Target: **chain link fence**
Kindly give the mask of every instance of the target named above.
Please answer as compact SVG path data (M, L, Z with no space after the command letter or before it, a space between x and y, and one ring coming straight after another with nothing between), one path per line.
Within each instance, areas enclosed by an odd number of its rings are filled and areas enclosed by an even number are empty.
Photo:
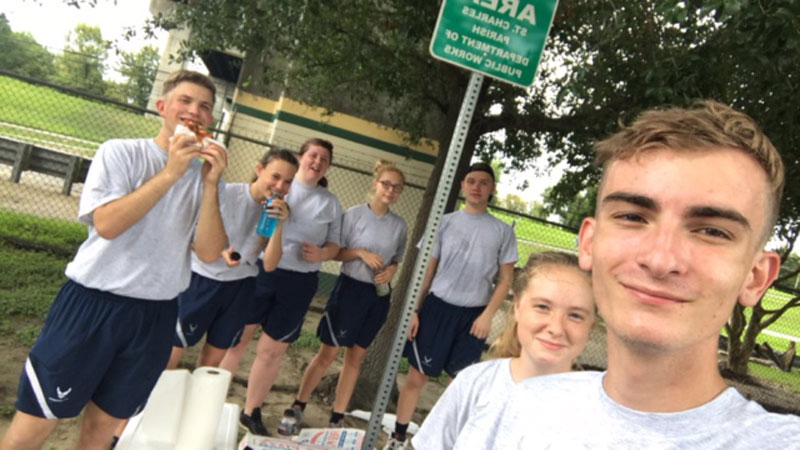
M162 122L156 112L16 75L0 69L0 239L23 249L45 250L63 257L72 255L86 235L86 229L76 221L82 183L96 148L106 139L156 136ZM751 389L745 384L779 386L777 397L800 399L800 364L793 356L795 342L800 338L800 308L794 308L759 335L759 346L750 370L756 378L739 387L754 396L760 396L758 386ZM491 213L515 227L520 258L518 265L523 266L531 253L546 250L576 251L576 231L571 229L517 212L491 207ZM229 148L230 169L225 176L228 181L249 181L259 158L271 145L256 137L212 130ZM364 168L347 167L348 159L335 156L334 163L328 173L329 187L345 208L367 200L373 174ZM412 228L417 219L425 186L409 183L393 210L402 216ZM586 367L604 368L606 359L603 323L596 327L590 343L579 362ZM323 266L318 298L315 302L318 308L324 302L338 272L338 263L326 262ZM797 296L793 289L771 289L765 298L771 309L779 308ZM495 316L490 341L502 330L509 315L510 301ZM288 136L275 144L296 151L306 136ZM766 403L780 403L774 398L761 398Z

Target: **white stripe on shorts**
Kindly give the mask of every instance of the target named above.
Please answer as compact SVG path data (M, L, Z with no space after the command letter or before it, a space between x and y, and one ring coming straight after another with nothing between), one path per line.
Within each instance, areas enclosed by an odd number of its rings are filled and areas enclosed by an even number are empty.
M416 340L412 340L412 347L414 354L415 357L417 361L418 369L424 376L425 374L423 367L423 364L418 352L418 349L416 344Z
M232 339L229 345L229 348L233 348L235 345L238 339L242 336L244 329L245 328L243 328L239 330Z
M277 341L282 342L283 342L289 338L293 334L302 326L302 323L301 323L292 330L291 332L277 340Z
M184 335L181 324L180 319L179 318L176 322L176 333L182 344L184 348L188 347L188 344Z
M57 419L57 418L50 409L48 405L36 373L29 358L27 358L25 365L25 371L30 383L38 403L46 419Z
M329 334L334 344L334 346L338 347L340 346L337 339L336 338L328 312L325 312L324 315L325 318L328 326L329 332Z

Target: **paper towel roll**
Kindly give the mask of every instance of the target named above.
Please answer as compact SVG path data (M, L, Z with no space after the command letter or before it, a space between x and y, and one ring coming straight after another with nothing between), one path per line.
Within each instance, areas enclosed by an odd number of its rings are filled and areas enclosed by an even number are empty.
M175 450L213 450L217 428L231 378L231 373L222 369L210 367L202 367L195 370L191 377L182 410L183 414L179 429Z
M161 375L149 398L143 412L139 432L141 441L150 443L174 445L177 440L177 433L182 417L181 407L185 402L186 386L191 377L188 371L184 369L178 370L165 370Z

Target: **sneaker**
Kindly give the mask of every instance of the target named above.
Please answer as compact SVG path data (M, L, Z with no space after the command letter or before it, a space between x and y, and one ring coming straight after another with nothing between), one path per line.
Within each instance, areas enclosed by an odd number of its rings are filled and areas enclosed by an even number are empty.
M344 423L343 425L344 420L343 419L335 422L329 422L327 427L330 428L344 428Z
M239 420L240 426L248 430L251 434L259 436L271 436L262 420L260 408L254 408L251 414L247 415L244 411L241 412Z
M400 436L394 433L393 432L386 444L383 448L383 450L403 450L407 448L407 436Z
M289 436L295 434L298 430L302 420L303 412L299 406L293 406L284 410L284 414L278 426L278 433L282 435Z

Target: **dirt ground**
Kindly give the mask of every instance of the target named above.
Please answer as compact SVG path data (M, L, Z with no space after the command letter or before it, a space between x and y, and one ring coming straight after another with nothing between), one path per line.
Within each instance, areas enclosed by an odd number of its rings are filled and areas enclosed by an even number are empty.
M313 349L297 349L290 347L283 361L278 379L272 391L266 399L262 412L267 428L274 433L284 410L294 400L304 369L315 353ZM4 368L0 373L0 405L12 405L15 399L18 380L29 349L5 337L0 339L0 345L4 349L0 354L0 367ZM308 427L320 428L327 426L336 380L336 376L341 366L341 357L329 369L307 406L304 421ZM80 418L61 421L43 449L48 450L61 450L72 449L76 443L80 428ZM243 383L247 378L247 374L254 355L255 341L249 347L229 391L228 401L243 406L247 388ZM426 385L414 419L419 424L444 389L443 385L433 382ZM187 351L181 364L188 368L193 368L200 344ZM304 329L314 332L320 317L319 313L309 311L304 324ZM0 419L0 435L4 434L9 425L12 411L4 410ZM346 417L344 426L366 429L366 422L350 417ZM401 386L404 381L404 374L400 374L397 379ZM314 303L319 306L324 299L317 298Z

